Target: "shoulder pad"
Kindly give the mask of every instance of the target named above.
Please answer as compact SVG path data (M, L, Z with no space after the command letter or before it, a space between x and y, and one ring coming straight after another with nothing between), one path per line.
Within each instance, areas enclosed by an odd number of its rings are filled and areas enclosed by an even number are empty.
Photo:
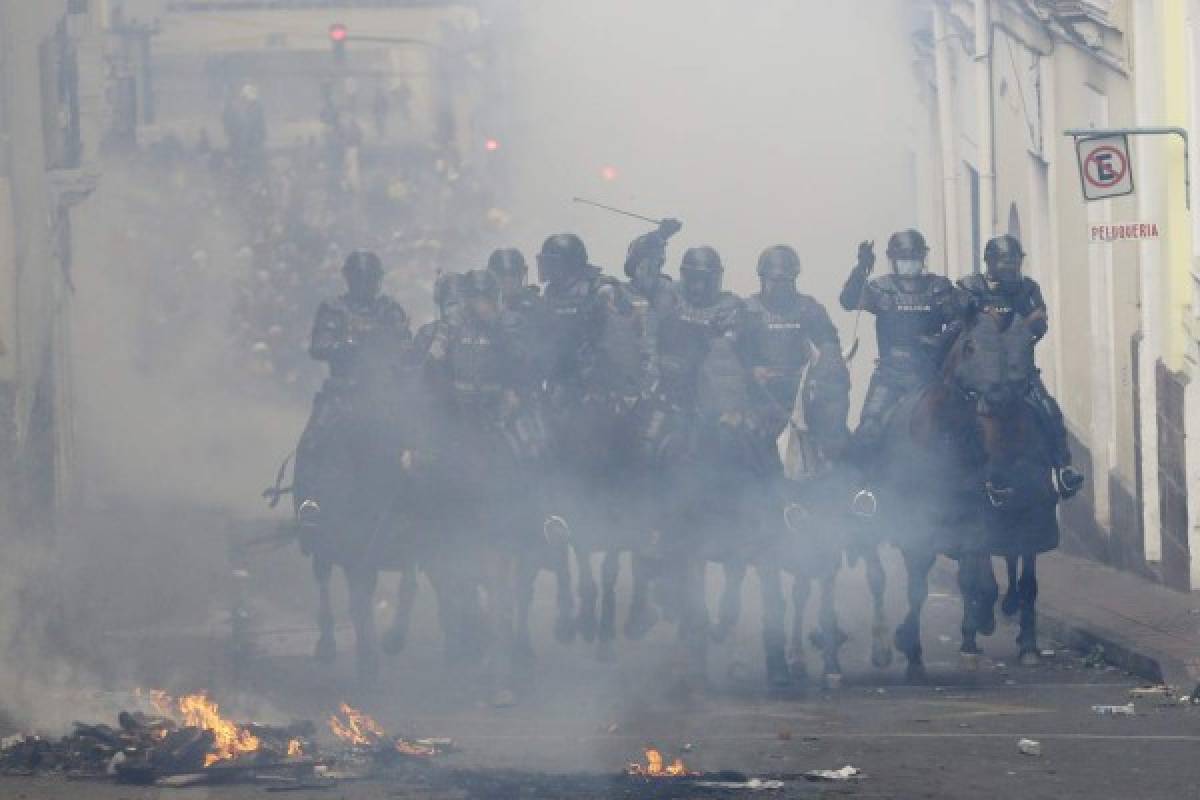
M972 274L964 277L959 281L959 286L966 291L974 293L986 291L986 283L982 275L976 274Z
M806 294L800 293L798 296L798 304L802 311L809 312L820 310L825 311L824 305L814 297Z
M1040 294L1041 292L1040 285L1032 278L1027 276L1023 276L1022 281L1022 288L1026 293L1033 294Z
M942 275L928 275L928 284L930 289L935 292L944 292L953 290L954 286L953 282L948 278Z

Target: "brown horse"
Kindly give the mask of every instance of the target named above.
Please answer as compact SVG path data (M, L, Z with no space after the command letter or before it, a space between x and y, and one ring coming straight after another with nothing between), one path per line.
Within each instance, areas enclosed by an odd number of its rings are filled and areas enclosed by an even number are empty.
M1031 381L1037 377L1032 353L1037 340L1030 327L1034 317L979 315L963 334L955 360L947 365L954 382L969 399L984 460L985 502L983 513L989 554L1002 555L1010 562L1010 585L1006 608L1019 613L1018 649L1022 664L1037 664L1036 603L1037 592L1036 559L1039 554L1056 549L1060 538L1055 509L1060 497L1053 478L1053 466L1045 434L1027 397ZM1016 575L1018 561L1023 566L1019 579ZM990 562L984 579L991 578Z

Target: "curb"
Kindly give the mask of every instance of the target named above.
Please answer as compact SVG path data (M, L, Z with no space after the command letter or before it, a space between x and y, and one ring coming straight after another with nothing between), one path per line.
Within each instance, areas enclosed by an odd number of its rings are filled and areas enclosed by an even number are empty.
M1121 640L1110 632L1100 632L1070 621L1068 617L1054 609L1039 607L1038 622L1041 630L1068 648L1085 654L1102 647L1105 661L1125 671L1155 684L1166 684L1190 691L1196 682L1185 665L1174 660L1142 651L1136 645Z

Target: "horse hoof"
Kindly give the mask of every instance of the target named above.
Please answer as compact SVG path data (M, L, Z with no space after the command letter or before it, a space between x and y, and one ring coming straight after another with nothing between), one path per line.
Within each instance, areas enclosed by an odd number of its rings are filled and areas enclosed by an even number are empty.
M381 642L381 649L386 653L390 655L396 655L403 651L406 643L406 630L400 627L396 627L386 632L383 636Z
M981 617L978 627L978 634L985 636L989 636L995 633L997 623L993 605L988 607L981 611Z
M596 655L597 661L604 663L610 663L616 661L613 641L608 638L601 638L597 643Z
M638 612L631 611L624 627L624 636L631 641L639 641L649 633L658 622L658 614L653 608L646 606Z
M555 622L554 632L555 639L560 643L565 644L573 643L576 637L577 630L575 621L570 615L560 615Z
M314 658L318 663L326 665L333 664L336 659L336 640L331 636L326 636L322 635L318 640L314 652Z
M1024 667L1038 667L1041 663L1041 659L1038 652L1030 650L1021 653L1019 659L1020 665Z
M1015 591L1008 591L1005 595L1002 601L1001 608L1003 614L1007 617L1012 617L1016 615L1019 609L1019 597Z
M973 673L979 670L980 657L978 653L961 652L959 655L960 665L961 669L966 672Z
M893 663L894 655L893 649L884 641L875 641L872 647L871 662L874 667L878 669L886 669Z
M903 653L907 654L919 651L920 645L920 641L918 633L908 626L903 624L896 629L893 639L894 648L899 650Z
M913 685L924 685L928 683L928 676L926 671L924 665L919 663L909 663L906 669L906 682Z
M824 673L822 680L822 684L825 689L835 691L841 689L843 677L840 672L834 672L832 673Z

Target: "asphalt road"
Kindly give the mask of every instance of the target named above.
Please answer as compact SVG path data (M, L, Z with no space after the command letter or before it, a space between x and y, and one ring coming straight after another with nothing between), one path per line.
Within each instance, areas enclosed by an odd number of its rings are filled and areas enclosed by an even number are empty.
M926 686L904 686L901 663L879 672L866 663L868 640L860 579L851 572L840 585L844 624L855 636L847 646L843 686L831 692L814 685L773 696L762 690L752 585L747 589L747 620L733 642L714 647L709 666L711 686L704 692L679 695L670 668L674 651L665 625L642 643L621 643L614 663L599 663L583 643L567 648L548 642L550 619L537 619L543 653L534 686L515 708L489 707L469 665L446 666L438 651L435 631L428 622L415 628L408 651L390 660L379 687L370 691L355 686L348 658L332 668L318 666L305 655L313 638L307 633L285 633L262 639L262 654L247 685L224 693L232 707L252 701L285 717L322 719L343 699L374 714L391 732L453 738L462 751L443 758L447 767L509 768L544 773L618 773L648 745L683 757L691 769L766 775L855 766L865 773L858 781L823 784L796 783L776 796L805 797L819 795L872 798L1183 798L1200 796L1200 709L1159 698L1137 698L1134 717L1099 716L1091 706L1126 704L1139 681L1113 669L1088 665L1079 655L1057 651L1036 668L1015 667L1014 630L1004 626L985 645L990 655L976 672L964 672L957 658L958 600L949 592L935 589L925 615L925 639L931 682ZM69 783L56 778L0 779L0 796L36 800L65 797L114 798L264 796L260 787L163 790ZM297 796L361 798L442 797L391 783L358 782ZM1041 742L1041 756L1021 755L1017 742L1024 737Z

